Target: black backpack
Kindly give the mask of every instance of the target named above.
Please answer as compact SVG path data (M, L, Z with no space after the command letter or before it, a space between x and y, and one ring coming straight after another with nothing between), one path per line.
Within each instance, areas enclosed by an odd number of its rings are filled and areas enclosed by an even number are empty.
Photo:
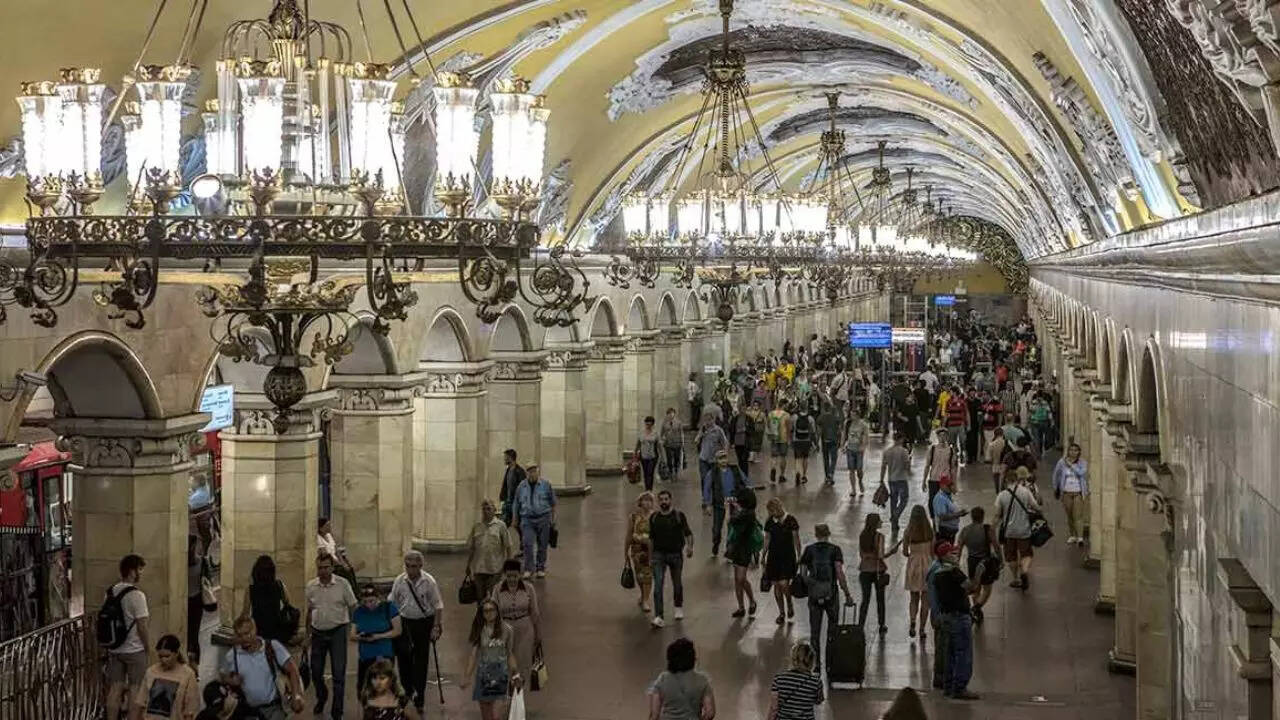
M807 567L807 572L805 577L809 600L823 604L835 595L834 547L829 543L817 542L810 546L811 552L811 566Z
M127 623L122 602L124 597L139 588L131 585L120 590L119 594L113 594L111 588L107 589L103 605L98 611L96 619L96 634L98 645L102 648L109 650L117 649L125 643L136 621Z

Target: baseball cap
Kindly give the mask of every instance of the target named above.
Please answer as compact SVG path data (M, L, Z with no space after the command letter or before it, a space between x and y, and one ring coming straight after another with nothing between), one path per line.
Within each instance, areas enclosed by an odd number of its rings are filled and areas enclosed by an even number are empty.
M937 544L935 552L938 557L943 557L951 554L955 549L955 545L948 541L944 541Z
M950 487L954 485L954 481L950 475L945 474L940 476L939 481L939 487Z

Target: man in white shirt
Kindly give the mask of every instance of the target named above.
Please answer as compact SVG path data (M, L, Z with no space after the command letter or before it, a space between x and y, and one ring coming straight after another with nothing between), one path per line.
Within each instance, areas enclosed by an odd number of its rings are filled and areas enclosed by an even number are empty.
M936 395L936 390L939 380L937 376L933 371L931 367L922 372L918 378L925 383L926 388L930 395Z
M401 642L397 644L397 658L401 680L406 693L412 696L413 702L420 714L425 702L425 688L432 643L438 640L442 631L443 600L437 584L432 576L422 571L424 559L418 550L411 550L404 555L404 571L393 582L388 598L400 611L402 630Z
M357 603L353 590L347 580L334 574L334 559L327 554L321 554L316 559L317 577L308 582L305 590L306 604L306 625L309 635L312 678L315 686L316 700L314 715L319 716L329 696L324 680L326 656L331 663L333 692L332 719L340 720L343 714L350 615Z
M107 720L116 720L129 706L129 701L143 680L149 659L148 649L151 645L149 633L149 611L145 594L138 586L145 563L142 557L131 553L120 560L119 567L120 581L109 588L104 606L113 599L118 602L122 611L125 630L123 642L115 647L108 648L107 675L109 686L106 702Z

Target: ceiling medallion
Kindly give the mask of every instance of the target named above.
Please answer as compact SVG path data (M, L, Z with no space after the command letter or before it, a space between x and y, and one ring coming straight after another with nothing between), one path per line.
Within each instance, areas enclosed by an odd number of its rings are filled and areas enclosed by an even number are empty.
M276 430L287 429L289 410L307 389L300 369L319 359L331 365L351 351L352 305L359 300L372 314L371 331L384 334L419 301L410 284L434 261L456 260L459 284L483 320L494 322L503 305L519 297L533 307L536 321L548 326L571 324L590 287L571 252L537 250L540 229L528 220L541 195L548 111L522 78L504 79L488 96L493 153L492 182L488 192L499 212L469 206L476 183L478 92L464 75L440 72L434 77L437 197L448 210L445 218L417 215L404 191L405 123L395 68L376 62L362 15L365 60L357 60L351 36L342 26L312 18L295 0L276 0L266 18L233 22L222 37L221 56L213 68L217 95L201 114L207 168L196 178L183 179L180 156L183 99L200 73L189 64L207 0L200 0L176 45L181 49L172 65L142 64L157 24L152 27L114 105L104 108L105 87L96 68L64 68L58 82L23 83L19 93L30 215L25 227L31 255L27 268L0 267L0 322L4 303L27 307L35 324L52 328L89 268L98 285L91 297L130 328L142 328L167 268L196 261L210 274L210 287L199 294L200 307L214 319L214 339L222 355L272 366L264 391L276 407ZM102 196L101 131L123 107L128 171L125 206L119 214L96 214L95 205ZM386 10L402 57L408 56L390 5ZM174 213L171 205L182 194L190 195L191 207ZM404 67L414 87L422 80L412 65ZM343 263L363 263L363 273L340 270ZM265 334L272 342L264 352L255 338ZM320 278L322 264L335 267L332 276Z

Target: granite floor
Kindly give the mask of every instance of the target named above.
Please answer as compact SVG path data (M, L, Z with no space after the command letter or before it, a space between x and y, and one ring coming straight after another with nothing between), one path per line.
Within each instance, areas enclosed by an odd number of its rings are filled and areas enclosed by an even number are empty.
M551 679L550 689L529 696L529 717L544 720L617 720L646 717L645 689L663 666L665 644L684 634L698 647L700 668L711 675L721 719L756 720L766 717L769 680L785 663L791 641L808 637L807 610L799 607L794 625L777 626L772 598L762 600L755 620L735 620L730 566L708 557L709 521L699 513L699 494L691 471L669 486L694 525L697 551L685 567L685 620L655 631L636 606L637 593L619 587L624 521L638 490L620 478L593 478L593 492L585 498L562 499L559 518L560 546L551 556L548 579L538 582ZM1032 588L1025 595L1000 581L986 610L986 622L975 632L975 672L971 687L984 697L973 703L950 702L933 692L925 697L931 718L992 720L1020 718L1091 720L1134 717L1134 680L1108 674L1104 662L1112 637L1112 621L1093 613L1097 574L1080 566L1080 551L1064 544L1065 523L1060 506L1051 502L1049 517L1061 535L1037 554ZM900 686L928 687L932 646L907 637L907 597L901 582L904 559L897 555L889 561L893 580L886 598L889 632L868 642L866 689L832 691L818 718L878 718ZM834 540L852 554L864 515L875 510L869 493L850 500L843 468L835 488L822 486L820 458L814 456L808 485L764 489L760 504L776 493L800 520L806 544L817 521L831 524ZM428 705L428 718L479 718L477 707L455 685L467 662L465 633L474 609L453 603L465 558L447 555L428 557L428 569L441 582L446 597L445 634L439 646L445 702L434 693ZM994 495L985 465L964 468L959 498L963 506L990 505ZM879 443L868 454L868 479L879 476ZM753 467L753 480L768 484L767 465ZM347 717L359 717L353 692L348 689ZM913 482L911 503L923 501L924 493ZM1041 487L1047 486L1048 456L1041 470ZM916 472L923 473L923 452L916 451Z

